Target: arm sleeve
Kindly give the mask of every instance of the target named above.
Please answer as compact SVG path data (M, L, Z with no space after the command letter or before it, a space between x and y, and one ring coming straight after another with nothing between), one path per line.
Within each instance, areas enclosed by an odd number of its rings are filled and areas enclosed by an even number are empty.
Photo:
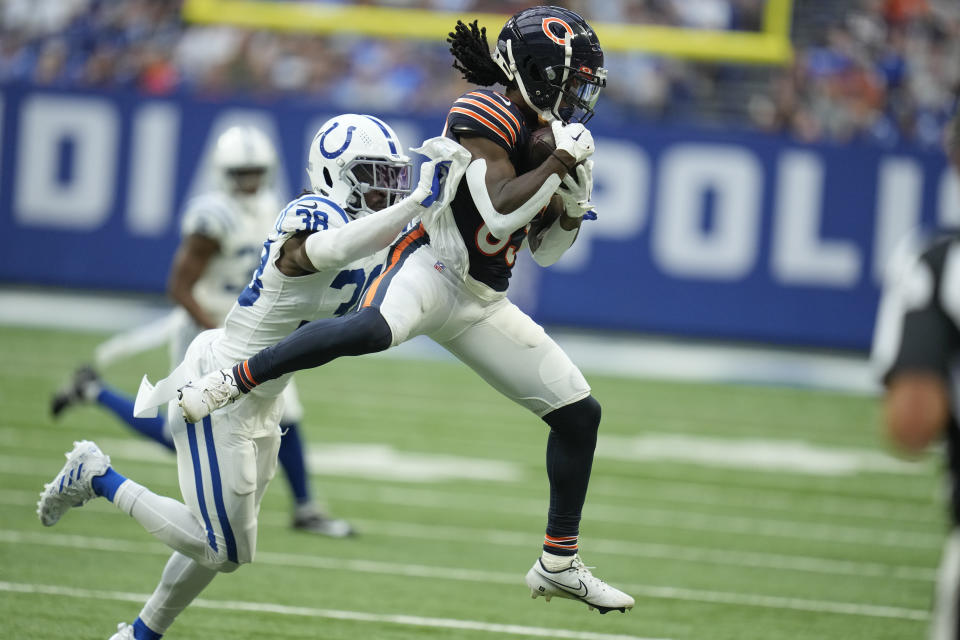
M475 206L493 236L501 240L508 237L517 230L525 226L547 205L561 183L561 178L555 174L550 175L541 186L527 201L512 212L502 214L494 208L486 187L486 161L481 158L471 163L466 171L467 184Z
M305 243L305 251L310 261L318 271L337 268L374 253L388 246L412 219L426 210L415 198L409 196L396 204L383 210L360 218L342 226L330 228L310 234Z

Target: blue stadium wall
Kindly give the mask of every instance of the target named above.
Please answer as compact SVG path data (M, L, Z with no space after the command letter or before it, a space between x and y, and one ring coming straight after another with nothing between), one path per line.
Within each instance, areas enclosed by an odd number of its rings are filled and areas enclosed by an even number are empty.
M933 230L960 224L960 188L941 155L900 148L884 150L858 145L804 145L779 137L604 119L602 114L590 123L597 141L595 201L600 219L586 223L574 249L558 265L542 271L521 263L515 294L540 322L547 324L834 348L865 349L869 344L884 262L909 229ZM152 99L131 93L48 90L23 85L0 88L0 231L4 247L0 255L0 282L130 291L163 291L169 261L178 239L178 215L187 199L205 188L205 159L218 133L235 122L250 122L266 128L280 150L279 190L292 198L306 184L305 159L309 142L322 121L345 107L304 101L248 102L179 98ZM443 114L380 113L410 146L442 130Z

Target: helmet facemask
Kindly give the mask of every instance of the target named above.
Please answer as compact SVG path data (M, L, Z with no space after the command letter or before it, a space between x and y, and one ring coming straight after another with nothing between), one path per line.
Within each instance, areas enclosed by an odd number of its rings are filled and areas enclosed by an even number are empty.
M576 69L569 67L553 67L546 70L547 78L552 80L551 75L555 76L566 77L562 84L558 86L558 94L557 101L552 109L553 114L566 124L573 122L586 123L594 116L594 109L601 91L606 85L607 70L601 66L593 73L587 66Z
M378 211L397 203L410 193L411 162L405 161L391 160L358 156L342 168L340 178L351 187L345 206L346 212L355 218Z
M265 185L268 171L268 167L256 166L240 167L230 168L225 171L227 182L232 193L242 196L254 195Z

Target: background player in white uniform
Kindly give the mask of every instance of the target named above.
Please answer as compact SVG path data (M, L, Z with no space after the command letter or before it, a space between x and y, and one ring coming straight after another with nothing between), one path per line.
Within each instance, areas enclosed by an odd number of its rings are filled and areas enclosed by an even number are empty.
M505 94L480 88L457 98L447 117L445 134L467 148L473 159L450 207L423 214L422 221L393 244L385 271L371 285L355 315L310 324L253 357L182 388L181 405L186 416L202 416L263 383L302 368L319 366L339 356L383 350L420 334L427 335L473 369L492 386L542 419L550 427L546 456L551 495L541 554L524 578L534 596L573 598L603 612L633 608L634 599L592 575L578 555L579 524L590 475L601 410L581 372L544 330L505 297L517 251L528 244L536 261L543 266L555 263L575 239L584 216L590 212L593 140L582 122L589 118L606 78L601 47L591 27L577 13L558 7L536 7L518 12L503 27L492 57L482 30L459 23L449 42L466 80L485 86L498 83L506 86ZM528 132L549 120L557 148L535 167L526 166Z
M461 146L443 138L428 140L421 149L431 159L422 166L419 185L409 197L408 175L410 163L391 128L373 117L348 114L329 121L312 142L308 171L314 193L300 197L283 209L264 247L259 267L227 318L223 329L203 332L191 344L180 370L193 377L204 374L279 340L304 322L344 312L354 303L368 277L379 270L384 249L413 217L447 203L470 156ZM176 402L170 402L169 413L177 452L181 491L186 504L155 494L111 469L109 459L90 441L77 442L61 472L43 491L37 510L43 524L53 526L65 511L99 495L106 498L175 550L162 575L161 582L133 625L120 624L115 639L158 638L218 572L229 572L254 559L259 503L276 467L283 391L287 378L260 386L249 402L233 406L193 423L183 422ZM452 186L443 186L448 170Z
M909 455L921 455L933 444L941 441L945 444L946 460L948 512L951 529L943 549L929 634L930 640L960 640L960 233L933 242L920 251L913 251L906 239L890 268L878 312L872 355L874 369L886 387L883 416L890 442ZM954 168L960 173L960 117L959 113L948 128L946 148Z
M220 326L258 264L265 234L272 228L280 202L271 187L277 164L275 149L264 132L250 126L232 126L219 135L210 161L216 188L190 200L181 221L181 241L173 259L168 280L168 293L179 306L161 321L112 338L97 349L99 366L123 356L167 342L172 369L183 360L188 345L201 331ZM284 434L278 456L294 500L292 525L295 529L336 537L349 536L354 530L347 521L331 517L313 501L304 445L298 428L304 413L293 382L285 387L284 414L280 423ZM59 417L66 409L84 403L94 403L112 412L128 426L173 451L173 438L166 417L136 418L133 414L133 399L107 385L91 366L78 368L70 383L54 394L51 406L54 417Z

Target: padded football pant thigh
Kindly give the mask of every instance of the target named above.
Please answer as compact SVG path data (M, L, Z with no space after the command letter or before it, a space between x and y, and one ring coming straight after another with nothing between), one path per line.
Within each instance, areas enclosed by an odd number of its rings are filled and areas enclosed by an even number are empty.
M458 288L449 278L436 270L437 259L429 246L423 246L405 257L403 261L393 266L383 274L375 295L371 297L369 305L378 309L389 328L392 346L396 346L418 335L429 334L440 327L456 314L459 307Z
M554 410L589 396L590 388L582 374L565 353L545 332L540 326L513 304L505 299L495 304L496 308L483 319L472 324L452 339L438 342L477 373L499 392L528 409L541 418Z
M930 640L960 640L960 528L954 527L951 531L944 545L940 566L938 570L934 608L930 626Z
M256 543L259 505L268 484L275 474L280 440L279 431L266 437L254 439L232 432L228 412L213 414L197 424L184 423L171 402L171 412L179 422L173 434L177 446L180 486L186 503L204 531L203 554L173 547L205 566L220 571L230 571L253 560Z
M219 572L205 567L194 560L178 552L174 552L168 561L162 573L160 582L140 612L139 617L151 630L161 634L166 632L177 616L200 594Z

